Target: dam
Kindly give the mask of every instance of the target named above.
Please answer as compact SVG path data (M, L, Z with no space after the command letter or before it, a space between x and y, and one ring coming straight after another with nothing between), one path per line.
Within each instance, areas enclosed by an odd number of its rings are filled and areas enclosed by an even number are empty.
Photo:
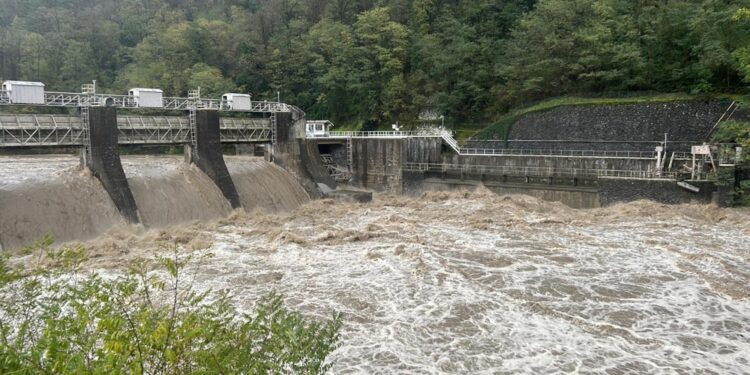
M445 129L429 127L413 131L335 131L332 122L308 120L302 110L282 102L254 101L244 94L225 94L221 100L202 98L198 89L184 98L165 98L158 89L131 89L128 95L100 94L93 85L84 85L80 93L45 92L41 84L13 81L16 92L0 92L0 105L5 107L68 108L77 114L0 114L0 151L7 155L5 180L13 180L14 164L23 165L29 161L12 158L25 150L77 150L83 172L76 176L72 158L36 158L43 168L58 170L48 191L34 184L2 183L8 191L2 198L5 212L14 213L0 218L0 247L18 247L47 231L62 241L91 238L124 220L126 224L160 227L196 220L217 219L236 209L252 210L257 207L293 209L302 203L299 188L310 198L343 198L367 201L372 191L416 196L428 191L472 190L482 187L500 194L524 194L578 208L594 208L644 199L671 204L690 203L731 205L732 192L739 182L736 162L742 159L742 148L732 144L710 144L706 142L720 123L734 116L739 106L734 102L681 102L646 105L619 105L592 109L585 107L561 108L528 116L515 125L502 141L470 140L462 145ZM182 149L184 163L178 157L122 160L120 148L156 146ZM225 163L226 147L234 147L235 153L263 157L246 166ZM93 212L76 204L89 194L99 197ZM163 163L163 174L141 174L133 160L141 160L146 172ZM273 180L285 184L265 187L266 195L253 193L254 184L262 185ZM52 192L57 189L73 191L58 202ZM252 182L252 177L241 170L251 170L269 179ZM101 198L100 184L109 199ZM287 194L284 198L272 194L282 191ZM729 176L719 183L715 176ZM45 218L63 217L46 223ZM146 193L155 187L159 194ZM216 188L224 198L216 198ZM84 220L75 231L77 220Z
M37 259L18 250L48 232L60 243L83 242L90 255L81 272L109 276L121 275L132 261L165 254L159 243L175 244L180 254L202 260L187 266L197 292L229 290L232 303L242 311L250 311L259 297L273 290L285 295L285 304L309 317L323 319L336 310L345 316L340 346L331 354L332 373L455 373L574 372L582 368L597 373L742 373L749 367L747 332L750 328L749 261L750 211L721 207L722 191L708 176L720 168L733 169L737 148L693 150L728 107L724 102L704 109L681 103L652 109L620 108L622 119L641 111L684 122L697 113L706 113L694 135L659 144L660 128L629 144L613 144L571 130L531 140L521 127L507 139L460 144L444 129L377 132L336 132L330 123L309 121L303 111L282 103L257 102L245 112L229 110L227 102L191 98L162 100L170 115L149 115L128 97L96 96L80 94L70 109L91 102L81 113L62 115L1 115L0 193L0 245L16 264L33 264ZM368 192L373 199L363 203L339 200L336 191ZM170 147L173 155L132 151L154 146ZM62 105L65 95L49 94L50 105ZM29 154L40 149L66 150L62 153ZM698 193L677 185L681 182L698 188ZM549 120L536 118L540 127Z

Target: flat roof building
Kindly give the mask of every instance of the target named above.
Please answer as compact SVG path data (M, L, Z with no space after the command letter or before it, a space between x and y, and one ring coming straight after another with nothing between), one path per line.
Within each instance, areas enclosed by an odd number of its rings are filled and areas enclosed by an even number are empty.
M45 104L45 85L40 82L18 81L4 81L1 88L7 93L10 103L15 104Z

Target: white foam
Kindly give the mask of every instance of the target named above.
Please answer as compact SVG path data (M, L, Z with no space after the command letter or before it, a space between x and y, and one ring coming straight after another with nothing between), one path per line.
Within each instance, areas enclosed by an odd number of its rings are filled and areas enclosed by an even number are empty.
M217 271L201 281L201 288L232 289L239 304L249 307L261 295L275 289L287 296L287 304L313 317L326 317L334 310L345 313L343 345L333 354L334 373L468 373L521 372L542 373L583 370L602 373L613 370L654 373L695 372L743 373L750 370L746 358L749 352L750 304L747 298L735 299L716 286L716 280L748 280L748 245L742 227L672 219L635 218L617 223L534 224L545 218L543 213L516 212L527 221L478 229L468 226L466 218L484 206L468 201L435 202L420 209L405 207L352 206L351 212L318 212L329 231L365 230L369 224L385 225L394 214L414 219L414 225L399 224L399 234L341 243L318 241L309 217L294 217L283 227L311 241L303 245L268 239L261 235L239 235L241 228L225 227L216 236L209 268ZM698 262L665 246L719 259ZM450 208L454 215L441 216L444 208ZM687 265L699 267L692 272Z

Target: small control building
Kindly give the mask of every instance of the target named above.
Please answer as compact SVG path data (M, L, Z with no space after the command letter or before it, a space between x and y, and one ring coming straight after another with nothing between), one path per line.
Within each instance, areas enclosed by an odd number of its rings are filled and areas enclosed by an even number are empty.
M228 110L233 111L248 111L252 109L251 95L245 94L231 93L227 93L222 96L222 100L226 105Z
M327 120L320 120L316 121L306 121L306 137L310 138L321 137L328 137L330 133L330 129L335 126L333 123Z
M6 92L10 103L13 104L45 104L45 85L40 82L16 81L4 81L1 88Z
M133 88L129 90L129 95L134 101L136 107L141 108L163 108L163 91L159 89L145 88Z

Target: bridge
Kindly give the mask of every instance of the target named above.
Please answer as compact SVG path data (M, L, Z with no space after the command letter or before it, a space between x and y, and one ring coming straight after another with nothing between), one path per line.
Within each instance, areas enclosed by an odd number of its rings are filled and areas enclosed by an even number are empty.
M96 93L96 82L82 85L80 93L45 91L43 82L5 81L0 90L0 106L21 106L78 108L81 118L55 116L35 115L30 116L10 115L0 117L0 147L47 146L81 146L84 154L84 164L88 164L87 160L91 150L90 134L92 130L89 113L90 108L107 108L133 110L146 109L157 109L165 111L188 111L188 117L146 116L124 116L117 119L118 142L122 144L179 144L188 143L197 148L197 111L269 114L268 119L239 118L226 118L221 120L220 142L233 143L271 143L273 149L276 130L276 114L281 113L293 113L303 117L305 113L293 106L277 101L254 101L248 94L226 93L219 99L202 98L199 90L190 90L187 97L163 97L160 89L133 88L125 95Z
M82 167L89 168L100 181L125 219L133 224L140 221L139 212L121 163L118 146L122 144L135 145L162 145L185 144L186 161L193 163L213 180L233 208L241 207L239 196L223 159L221 143L270 143L270 158L274 155L277 139L286 139L293 123L304 118L305 113L293 106L277 101L253 101L248 94L228 93L217 99L202 98L199 90L190 90L186 98L162 96L162 89L130 88L128 95L97 94L95 83L83 85L80 93L46 92L42 82L4 81L0 93L0 106L47 107L77 109L80 116L25 114L0 114L0 148L80 146ZM183 115L167 116L143 115L142 109L161 112L180 111ZM128 115L118 114L118 110L127 110ZM260 119L246 114L263 114ZM230 113L234 115L220 117L219 113ZM283 130L277 134L277 127Z
M82 118L77 116L57 115L36 115L0 114L0 147L39 147L62 146L83 146L86 134ZM186 144L191 142L191 126L189 116L117 116L118 143L132 145L163 145ZM272 139L272 123L269 118L223 117L220 120L220 139L222 143L270 143Z

